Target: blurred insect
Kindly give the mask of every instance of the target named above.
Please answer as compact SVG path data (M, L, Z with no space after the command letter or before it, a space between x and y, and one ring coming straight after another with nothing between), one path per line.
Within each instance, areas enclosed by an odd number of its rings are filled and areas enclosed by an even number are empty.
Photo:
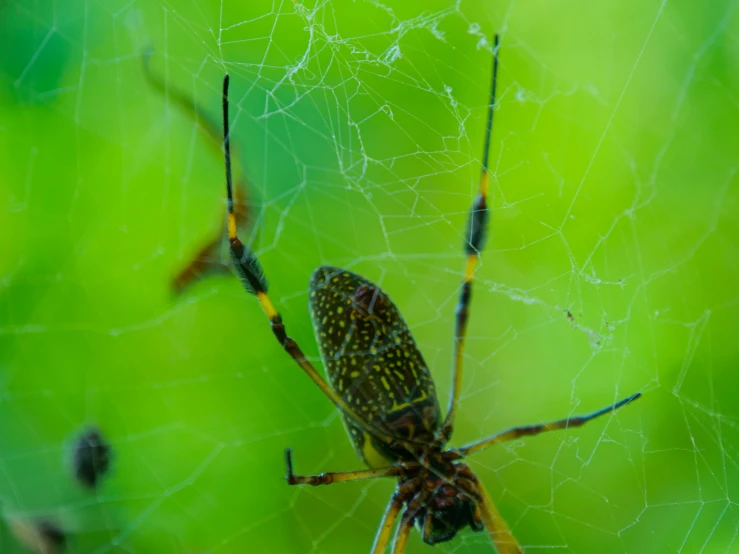
M371 469L315 475L295 475L290 450L286 450L287 480L290 485L318 485L395 476L399 481L376 535L372 553L381 554L391 544L395 554L403 554L412 526L417 525L426 543L435 544L452 539L458 531L468 526L477 531L485 530L500 554L524 552L494 505L484 486L461 459L501 442L553 430L577 427L638 399L640 392L594 413L549 423L514 428L460 448L444 448L452 435L462 381L463 357L472 283L487 229L488 159L495 103L499 42L496 35L488 116L479 191L471 207L465 244L466 262L456 317L454 371L451 396L446 417L443 421L432 376L398 309L387 294L366 278L340 268L320 267L313 272L310 285L310 307L315 333L331 385L327 384L294 340L288 336L283 322L268 295L268 282L255 255L239 240L232 188L228 102L229 75L223 82L223 116L228 216L228 238L233 265L246 291L256 296L269 321L274 335L282 347L340 411L356 451ZM391 543L391 535L397 523L397 531Z
M176 294L181 294L190 286L208 275L230 273L231 269L227 262L229 258L228 254L223 254L225 230L221 228L216 235L202 246L188 264L179 271L172 280L171 285L172 291ZM151 69L151 58L154 52L149 48L142 55L144 75L153 88L173 101L183 111L193 117L197 124L202 126L210 139L210 144L220 151L222 143L219 125L210 118L205 111L192 100L187 94L167 83L156 73ZM235 192L234 210L239 222L239 229L245 232L251 224L252 219L251 208L246 192L247 186L246 179L242 176L236 181Z
M79 437L74 448L73 458L74 474L78 482L84 486L91 489L96 488L100 480L109 471L112 455L112 451L99 429L95 428L89 428Z

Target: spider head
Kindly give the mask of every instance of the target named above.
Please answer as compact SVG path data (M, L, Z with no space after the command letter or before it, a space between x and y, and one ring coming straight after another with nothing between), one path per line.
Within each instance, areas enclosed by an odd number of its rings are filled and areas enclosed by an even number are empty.
M418 473L407 475L404 481L410 481L415 484L411 499L407 503L407 508L414 517L415 524L427 544L433 545L453 539L458 532L468 526L475 531L481 531L484 527L477 510L473 492L476 488L474 476L465 464L447 464L432 454L427 459L430 465L421 468ZM446 474L446 478L439 477Z
M423 540L428 544L432 545L450 540L462 529L469 526L476 531L480 531L483 527L481 521L475 517L475 504L451 484L434 484L435 488L431 496L420 511L416 519L416 524L422 535Z

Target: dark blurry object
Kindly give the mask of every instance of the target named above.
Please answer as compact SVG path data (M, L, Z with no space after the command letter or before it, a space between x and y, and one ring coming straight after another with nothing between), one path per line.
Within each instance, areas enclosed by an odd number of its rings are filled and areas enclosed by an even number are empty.
M63 530L56 524L48 520L29 521L12 517L8 519L8 526L19 543L32 552L39 554L59 554L64 551L66 544L66 536Z
M73 459L74 471L75 477L79 483L88 488L93 489L97 487L101 478L108 472L112 455L111 447L106 442L100 431L96 428L90 428L85 431L83 435L79 438L75 446Z

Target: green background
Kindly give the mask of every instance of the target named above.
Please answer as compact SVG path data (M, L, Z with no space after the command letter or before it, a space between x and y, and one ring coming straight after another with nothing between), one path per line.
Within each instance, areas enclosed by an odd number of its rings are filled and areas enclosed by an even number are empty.
M334 409L278 348L257 304L231 275L206 279L175 298L169 280L223 223L223 171L221 155L190 116L144 80L140 53L154 47L153 68L218 121L222 73L231 73L233 138L254 205L256 247L289 330L311 357L318 357L306 305L309 274L320 263L349 267L382 284L403 311L437 382L443 406L449 392L453 319L463 265L464 220L477 184L494 32L502 34L498 111L491 152L492 227L475 288L460 414L453 444L462 444L505 428L592 411L639 390L645 394L637 403L577 430L522 440L483 452L470 462L527 552L739 552L739 423L737 361L739 330L739 18L736 1L480 1L292 2L0 0L0 500L5 521L53 520L70 532L69 553L180 552L367 552L393 486L389 481L300 489L284 484L283 449L291 446L298 473L360 468ZM70 442L87 425L99 425L115 449L113 471L93 494L74 484L69 471ZM414 531L407 552L492 552L486 536L468 531L433 550ZM0 529L0 551L19 552L7 527Z

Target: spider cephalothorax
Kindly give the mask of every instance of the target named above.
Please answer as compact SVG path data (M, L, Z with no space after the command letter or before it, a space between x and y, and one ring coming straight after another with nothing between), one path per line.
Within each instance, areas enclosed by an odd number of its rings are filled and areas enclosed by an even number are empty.
M481 531L484 527L479 511L475 508L481 501L476 492L477 488L476 478L466 464L445 462L439 455L432 455L426 458L434 463L429 466L420 465L399 479L399 490L408 489L409 498L406 502L409 516L413 518L415 524L425 542L432 545L450 540L461 530L468 526L477 531Z

